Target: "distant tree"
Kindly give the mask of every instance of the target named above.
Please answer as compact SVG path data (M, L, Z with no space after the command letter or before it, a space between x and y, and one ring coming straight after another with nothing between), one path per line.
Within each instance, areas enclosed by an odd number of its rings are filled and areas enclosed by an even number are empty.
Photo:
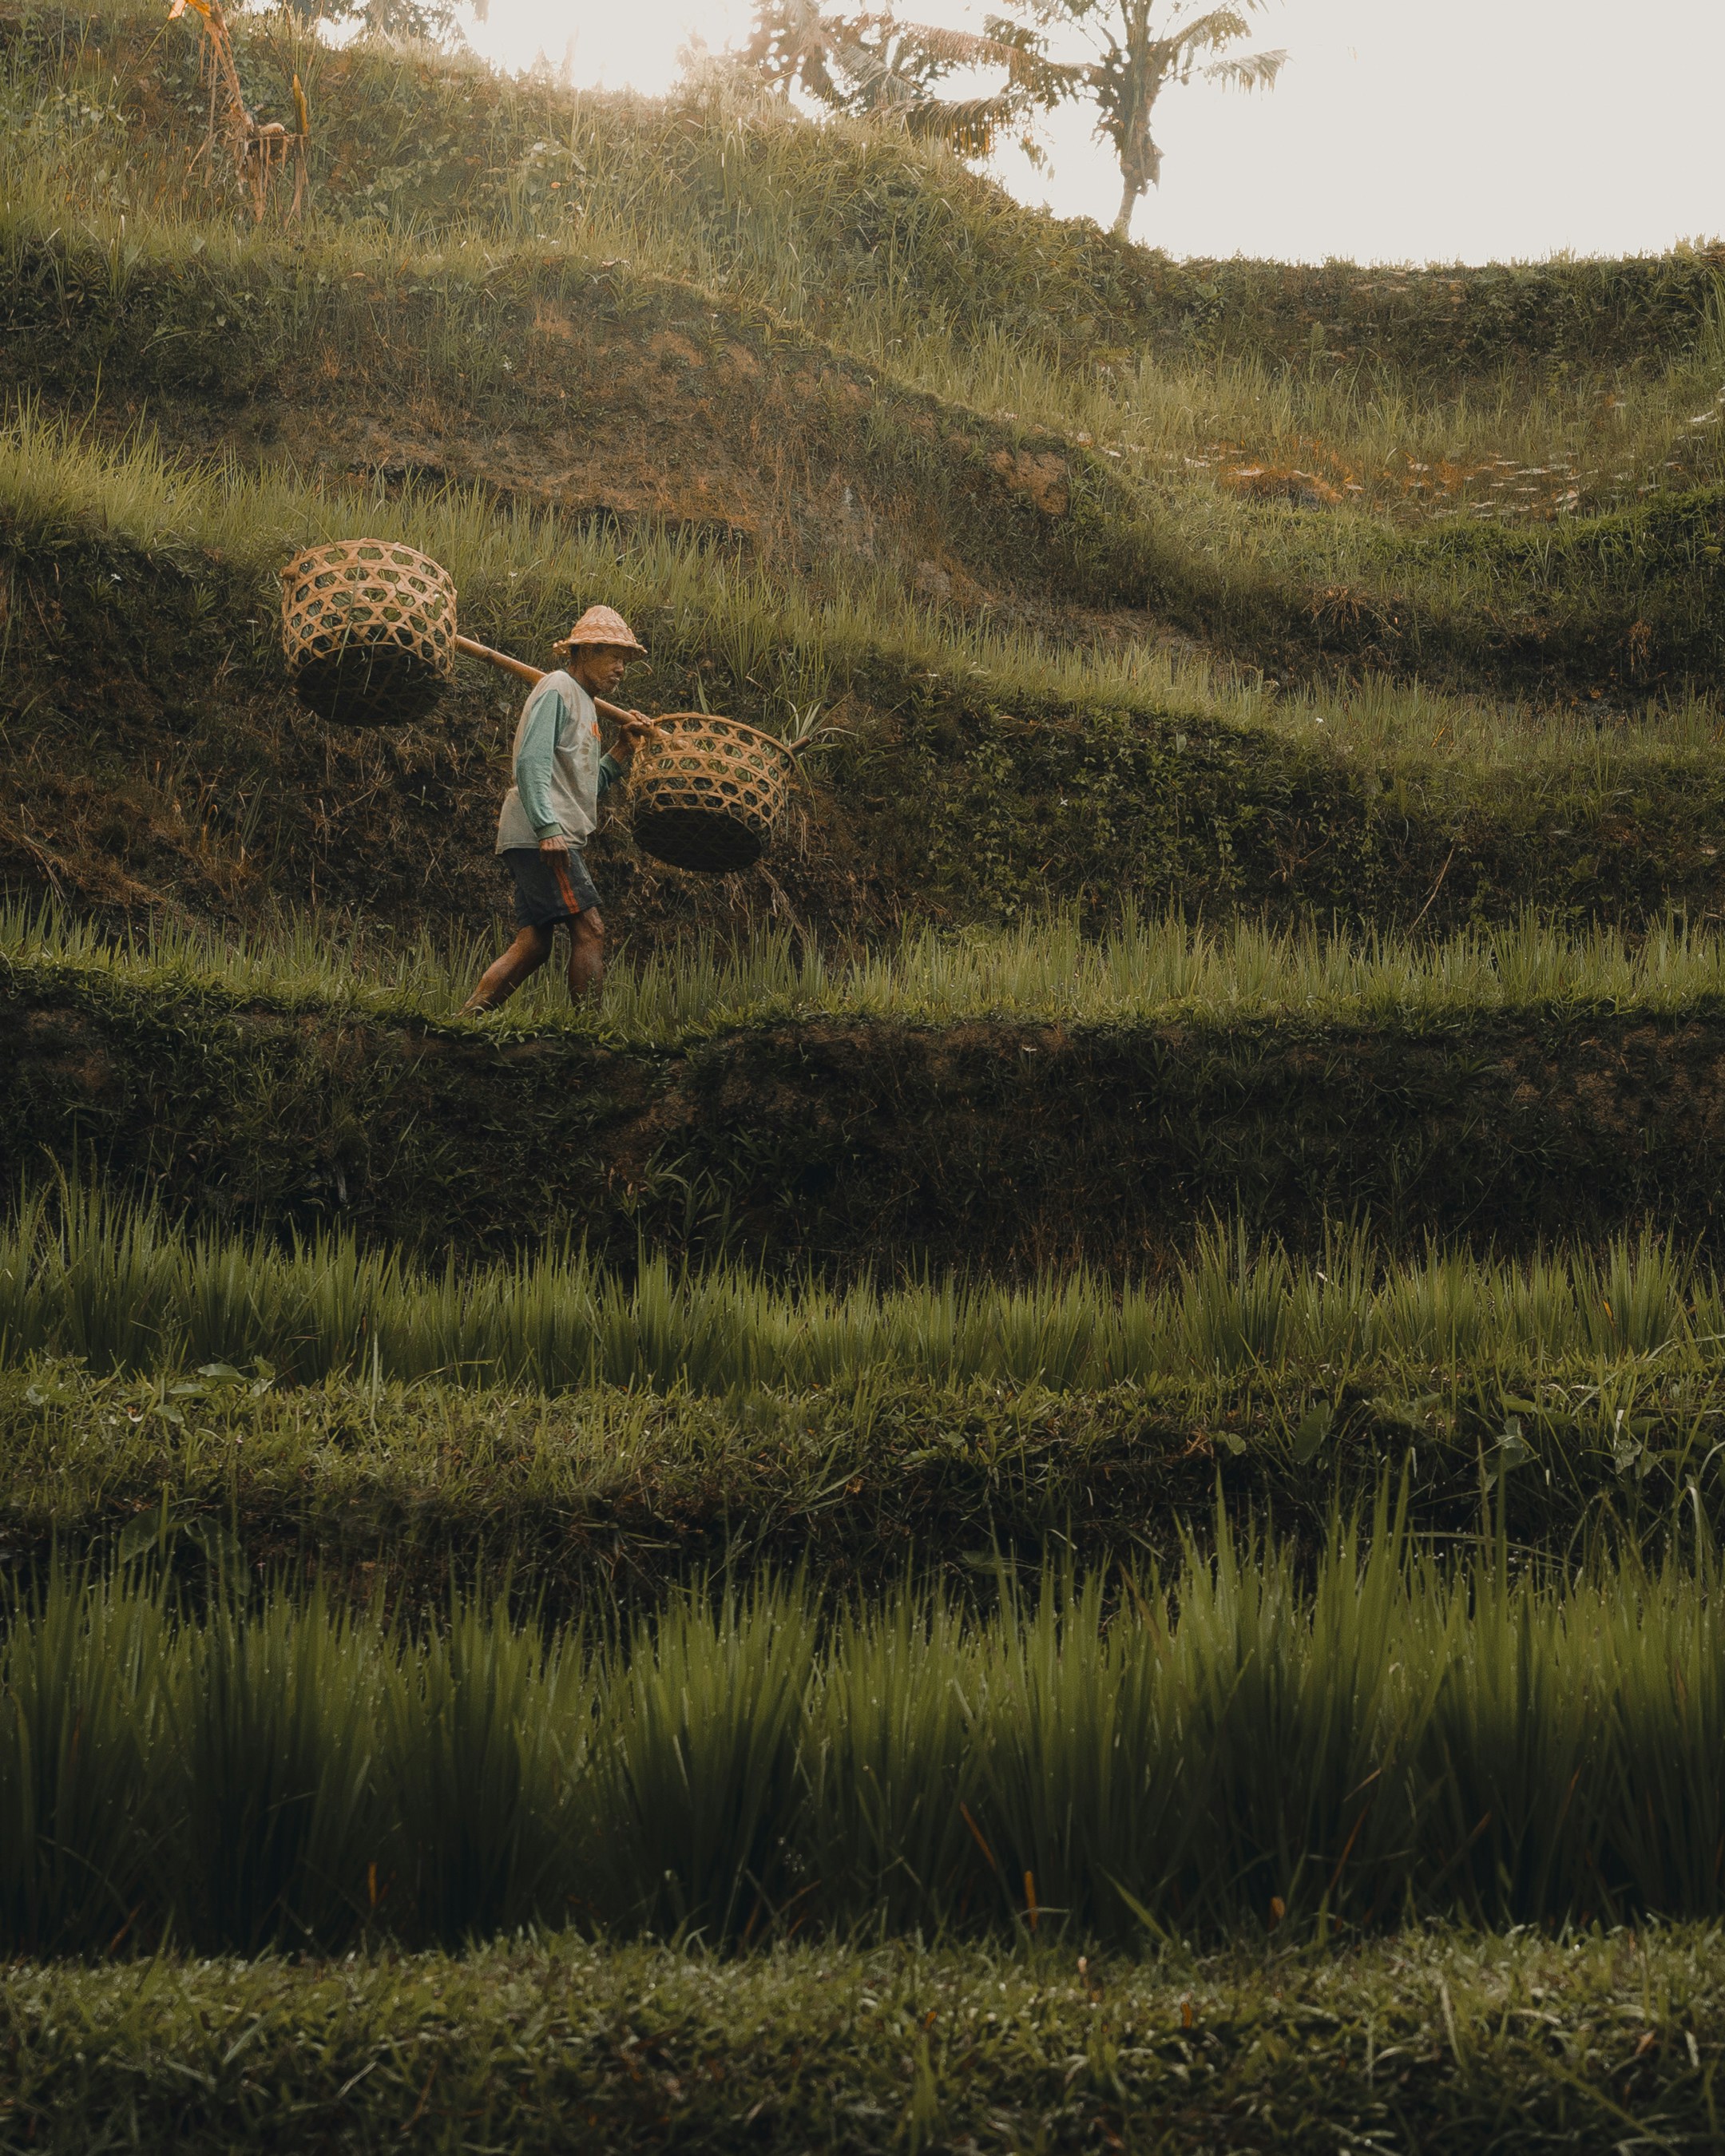
M1194 12L1186 0L1008 0L1021 24L1035 33L1050 103L1069 97L1088 98L1098 107L1097 131L1116 151L1122 177L1122 196L1112 229L1127 238L1137 202L1158 181L1163 156L1151 132L1152 111L1169 84L1185 85L1196 75L1246 90L1272 87L1288 56L1282 49L1234 55L1227 49L1250 35L1249 16L1263 12L1269 0L1239 0L1239 4ZM1086 38L1096 56L1089 62L1057 65L1046 58L1046 35L1070 26Z
M845 13L824 9L818 0L759 0L752 35L738 56L747 70L782 90L798 89L832 110L895 119L913 133L944 141L968 159L991 155L1000 131L1066 95L1065 70L1050 67L1041 34L1030 21L989 18L981 35L901 19L889 12ZM956 74L970 69L999 76L998 89L967 99L942 96L938 87Z
M422 39L438 45L464 44L452 0L362 0L350 11L363 21L367 29L383 35ZM490 0L482 0L475 8L477 20L487 20Z
M437 45L458 46L465 43L457 21L455 0L282 0L285 11L306 23L359 23L364 29L383 36L423 40ZM490 0L475 0L475 14L479 21L486 20Z

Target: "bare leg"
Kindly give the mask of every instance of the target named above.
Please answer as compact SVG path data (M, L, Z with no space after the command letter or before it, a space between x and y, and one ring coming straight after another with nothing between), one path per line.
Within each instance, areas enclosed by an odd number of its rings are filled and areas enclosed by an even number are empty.
M602 992L603 976L603 922L598 911L588 909L568 922L570 945L567 969L567 983L572 1001L578 1002L589 996L597 1003Z
M553 946L553 932L549 927L522 927L507 949L487 971L461 1011L462 1015L477 1015L500 1006L550 957Z

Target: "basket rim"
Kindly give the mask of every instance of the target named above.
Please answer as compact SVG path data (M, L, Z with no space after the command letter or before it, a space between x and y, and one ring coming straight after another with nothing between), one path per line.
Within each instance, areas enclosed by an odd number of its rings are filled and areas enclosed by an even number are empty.
M438 578L454 589L454 579L435 558L405 542L362 536L354 539L317 542L298 551L277 570L278 579L285 585L302 571L302 566L314 562L325 562L336 555L354 559L352 550L363 546L408 554L433 570Z
M726 714L697 711L649 714L653 725L666 725L687 719L703 726L719 719L729 729L752 742L762 744L783 759L789 772L801 777L802 768L799 760L782 739ZM638 757L632 765L632 772L639 772L644 768ZM650 749L650 739L642 746Z

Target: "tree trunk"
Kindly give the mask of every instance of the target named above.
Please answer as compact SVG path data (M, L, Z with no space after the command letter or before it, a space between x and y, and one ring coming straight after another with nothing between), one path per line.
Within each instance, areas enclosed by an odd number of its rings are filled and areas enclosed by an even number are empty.
M1142 182L1127 175L1124 179L1121 204L1111 229L1116 237L1130 239L1132 221L1137 201L1144 192Z

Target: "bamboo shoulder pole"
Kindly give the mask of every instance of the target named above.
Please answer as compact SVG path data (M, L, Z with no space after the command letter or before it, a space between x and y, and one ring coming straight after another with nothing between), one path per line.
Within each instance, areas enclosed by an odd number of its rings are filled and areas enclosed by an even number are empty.
M532 685L544 678L543 671L524 661L459 634L454 639L455 649L462 654L485 661L511 674ZM599 716L614 722L629 718L631 713L604 700L594 698L594 706ZM652 731L655 739L665 738L655 726Z
M536 684L543 678L542 671L523 661L463 636L458 635L454 639L455 649L465 655L480 660L513 674L530 684Z

